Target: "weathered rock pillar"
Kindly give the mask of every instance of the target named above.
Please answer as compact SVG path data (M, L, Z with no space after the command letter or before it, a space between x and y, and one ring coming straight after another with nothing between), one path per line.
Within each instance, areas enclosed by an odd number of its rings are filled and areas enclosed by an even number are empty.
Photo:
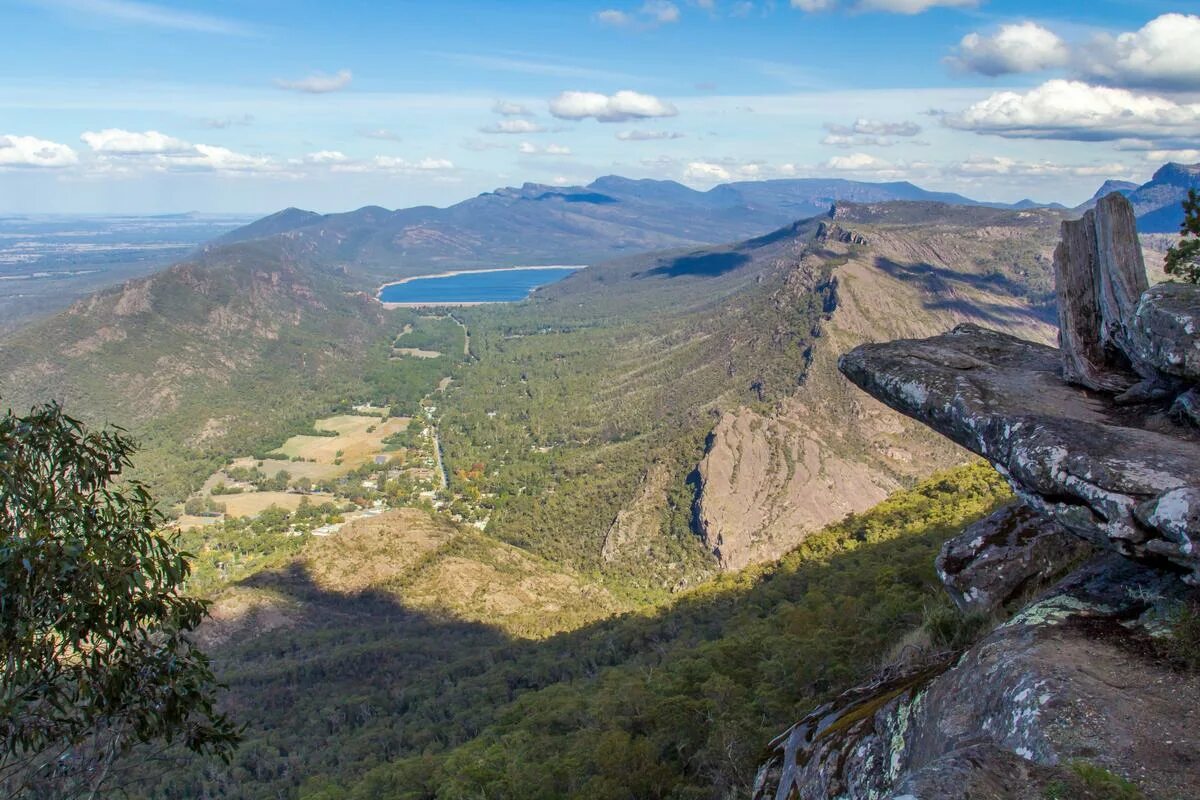
M1069 382L1105 392L1123 392L1139 380L1130 370L1126 326L1133 317L1139 298L1148 287L1145 266L1137 236L1134 212L1128 200L1117 192L1104 198L1080 220L1063 222L1062 240L1055 252L1054 263L1060 325L1060 346L1063 356L1063 376Z

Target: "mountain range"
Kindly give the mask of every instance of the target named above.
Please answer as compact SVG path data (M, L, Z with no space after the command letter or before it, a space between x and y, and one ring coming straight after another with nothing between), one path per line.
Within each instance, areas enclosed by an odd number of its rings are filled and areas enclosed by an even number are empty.
M631 253L725 242L761 235L797 219L822 215L836 202L924 201L1019 210L1064 207L1025 200L1014 204L983 203L957 194L928 191L908 182L869 183L835 179L783 179L723 184L701 192L675 182L606 176L584 186L565 187L531 184L488 192L446 208L422 206L394 211L371 205L351 212L321 215L291 207L216 239L209 248L269 237L286 238L292 251L323 263L344 265L370 279L403 277L457 267L593 263ZM1189 188L1200 187L1200 165L1166 164L1145 185L1109 181L1096 196L1119 190L1133 200L1143 232L1176 232L1183 215L1179 205Z

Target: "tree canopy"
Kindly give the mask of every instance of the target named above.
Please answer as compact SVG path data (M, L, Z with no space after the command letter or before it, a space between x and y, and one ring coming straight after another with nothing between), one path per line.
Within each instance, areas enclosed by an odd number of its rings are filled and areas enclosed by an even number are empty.
M1181 241L1169 249L1166 258L1166 272L1187 282L1200 283L1200 194L1195 189L1191 189L1187 198L1183 203L1185 218L1181 226Z
M194 752L228 758L240 735L233 723L213 706L218 687L207 658L187 636L206 615L207 603L181 593L190 569L143 484L119 479L135 447L120 429L90 431L52 403L19 418L9 409L0 422L0 794L37 797L93 796L111 775L120 757L139 744L180 742Z

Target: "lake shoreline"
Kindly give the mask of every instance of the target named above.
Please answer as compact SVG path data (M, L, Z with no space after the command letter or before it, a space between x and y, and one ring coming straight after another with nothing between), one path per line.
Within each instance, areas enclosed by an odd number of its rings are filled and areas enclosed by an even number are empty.
M374 299L387 309L432 307L463 307L501 303L517 302L513 300L438 301L406 301L398 302L382 300L382 294L387 288L425 279L446 278L463 275L517 271L550 270L568 270L577 271L587 268L587 265L541 265L539 266L520 266L455 270L439 273L412 276L382 284L375 290Z

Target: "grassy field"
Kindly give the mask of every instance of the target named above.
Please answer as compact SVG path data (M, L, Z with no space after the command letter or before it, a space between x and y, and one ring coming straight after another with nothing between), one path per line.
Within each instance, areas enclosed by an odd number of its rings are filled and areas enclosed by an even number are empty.
M292 437L276 452L288 459L314 460L317 464L332 465L340 458L342 471L348 471L368 461L374 456L383 452L383 439L406 429L411 419L406 417L393 417L384 421L379 417L354 415L339 415L315 421L314 427L318 430L335 431L339 435L332 437L300 435ZM282 467L292 473L292 466Z
M257 491L218 496L214 499L225 505L227 517L256 516L272 506L276 506L289 511L295 511L300 505L302 499L306 497L315 504L334 499L332 495L318 494L307 495L293 492L275 491Z

